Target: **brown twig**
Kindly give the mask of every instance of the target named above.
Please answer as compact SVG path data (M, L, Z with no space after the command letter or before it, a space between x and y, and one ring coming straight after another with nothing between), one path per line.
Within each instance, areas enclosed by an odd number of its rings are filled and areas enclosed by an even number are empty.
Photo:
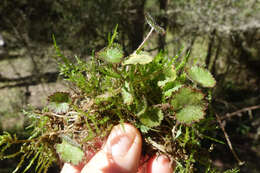
M256 106L252 106L241 109L231 113L227 113L219 119L222 120L233 117L233 116L238 115L243 112L251 111L256 109L260 109L260 105L254 105Z
M144 44L148 39L154 30L153 26L143 41L139 46L134 52L134 54L141 49Z
M218 122L224 134L226 140L231 151L233 155L237 161L239 166L243 165L245 162L241 161L236 153L233 148L230 140L228 135L225 130L224 125L222 123L220 118L218 114L215 114Z

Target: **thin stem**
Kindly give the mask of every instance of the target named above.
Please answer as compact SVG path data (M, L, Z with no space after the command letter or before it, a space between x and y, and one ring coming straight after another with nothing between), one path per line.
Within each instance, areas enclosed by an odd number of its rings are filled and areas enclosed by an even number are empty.
M220 115L215 114L218 122L222 131L223 131L225 138L231 151L233 155L237 161L239 165L240 166L244 164L246 162L241 161L236 153L233 148L231 142L227 133L225 130L224 125L223 125L219 116Z
M244 112L251 111L256 109L260 109L260 105L254 105L256 106L252 106L241 109L231 113L226 113L225 116L220 117L220 121L221 120L233 117L233 116L238 115Z
M134 54L139 50L141 49L144 44L148 39L152 33L154 29L153 26L150 31L143 41L135 51Z

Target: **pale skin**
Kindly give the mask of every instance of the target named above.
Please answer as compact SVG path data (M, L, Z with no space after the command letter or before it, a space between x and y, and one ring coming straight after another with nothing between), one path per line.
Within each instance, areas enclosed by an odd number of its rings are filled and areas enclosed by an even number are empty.
M170 161L165 155L155 156L151 158L144 164L140 168L140 162L142 146L142 138L140 132L133 126L129 124L125 123L123 129L122 125L118 125L113 128L106 142L100 151L96 153L92 159L88 163L78 166L74 166L70 164L65 163L60 173L173 173L174 169Z

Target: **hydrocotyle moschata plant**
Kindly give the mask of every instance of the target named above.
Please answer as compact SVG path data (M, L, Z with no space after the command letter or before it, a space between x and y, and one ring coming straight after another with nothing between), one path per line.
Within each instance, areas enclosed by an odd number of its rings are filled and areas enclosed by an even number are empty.
M151 155L159 152L167 155L177 166L175 172L194 172L200 165L209 171L210 165L209 160L206 155L201 155L208 149L202 148L201 139L215 139L205 136L205 130L212 128L207 119L211 118L206 116L206 110L210 100L210 89L217 83L208 70L196 65L189 67L185 64L189 55L182 57L178 56L168 57L163 51L153 57L149 52L143 51L142 47L154 30L160 33L165 33L163 29L156 24L150 15L146 14L147 21L151 27L151 31L137 50L125 58L122 46L115 42L117 35L117 26L108 40L108 46L93 54L90 60L84 61L75 56L76 62L72 62L61 53L54 40L61 76L73 85L71 93L63 92L57 92L49 96L47 106L42 110L23 111L30 118L31 124L27 129L31 134L28 139L17 139L17 137L6 132L0 136L0 144L1 148L0 159L6 159L21 156L20 162L14 172L23 168L23 173L33 168L35 172L45 172L55 162L69 162L75 165L86 161L88 151L95 152L99 150L103 140L109 133L111 128L118 123L128 122L137 127L142 134L144 141L143 155ZM13 144L19 146L18 150L10 154L10 148ZM22 166L25 161L27 166Z

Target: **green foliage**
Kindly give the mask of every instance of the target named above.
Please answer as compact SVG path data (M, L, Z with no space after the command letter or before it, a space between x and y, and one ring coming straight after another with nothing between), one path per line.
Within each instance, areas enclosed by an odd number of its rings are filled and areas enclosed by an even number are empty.
M119 63L123 57L123 51L121 45L117 44L111 44L111 45L105 48L99 52L98 51L97 57L104 60L105 61L109 62L110 63Z
M56 150L57 152L60 156L62 160L68 163L70 163L74 165L78 165L83 159L84 153L79 147L72 144L68 142L64 139L63 139L61 144L57 144L56 146Z
M61 92L57 92L53 94L48 97L49 102L62 103L67 103L71 100L70 99L69 93Z
M130 91L130 87L128 82L125 82L125 85L122 89L122 94L121 92L124 102L124 104L131 105L133 103L133 99L134 100L132 95Z
M25 162L29 163L22 172L28 172L34 164L34 172L40 173L42 172L46 173L48 169L53 163L57 161L56 155L54 151L54 147L50 144L58 142L55 139L55 134L49 133L46 131L48 126L48 117L39 115L35 113L31 113L24 111L24 112L31 120L31 125L26 128L31 130L31 136L27 139L21 140L17 139L16 135L12 135L6 132L0 136L0 144L1 148L0 159L6 159L13 158L17 156L21 155L20 161L13 173L20 172L20 169ZM17 145L21 147L17 151L10 150L13 145Z
M70 100L69 93L59 92L54 93L53 95L49 96L49 101L48 108L52 111L58 114L66 113L69 109L69 104Z
M150 14L146 12L145 15L146 22L150 25L150 27L155 29L155 31L161 34L165 34L165 30L163 28L156 24L155 20L154 20Z
M199 154L200 138L202 130L200 128L199 124L205 116L205 111L207 103L205 96L199 88L186 77L186 72L183 67L190 68L192 67L186 67L187 56L183 57L177 56L172 58L161 52L154 57L147 52L141 51L135 52L128 57L124 58L122 48L119 44L114 42L116 37L117 32L115 28L113 35L108 40L108 46L95 54L93 52L91 60L83 61L75 56L76 63L73 63L61 53L54 40L61 75L75 87L74 92L70 93L57 92L49 97L49 104L41 111L33 110L30 112L25 112L30 118L32 122L29 128L31 128L31 136L27 139L22 140L24 144L18 152L22 154L22 162L17 166L20 168L25 157L29 154L28 158L32 158L29 167L37 162L37 168L38 172L43 171L42 168L45 163L50 164L55 161L60 160L66 162L70 162L76 165L81 162L84 154L81 149L91 148L92 151L100 149L96 144L98 140L102 141L107 135L112 127L119 123L128 122L140 129L144 136L145 146L153 150L162 152L174 159L180 169L192 171L196 159ZM10 146L20 141L6 133L0 137L2 139L0 144ZM201 71L193 70L193 76L201 75ZM200 82L204 84L205 80L209 80L204 77ZM2 158L8 158L2 151ZM42 157L47 153L50 157ZM70 134L69 138L66 134Z
M140 52L137 54L135 53L131 55L130 56L128 59L123 62L123 65L127 65L134 64L134 65L139 64L147 64L151 62L152 62L153 58L153 57L148 54L150 53L144 52Z
M204 87L214 87L216 83L215 79L213 77L208 70L201 67L195 66L193 67L192 67L188 69L187 68L187 73L190 79L197 83L202 85Z
M200 121L199 120L204 118L204 115L205 113L201 106L188 105L182 109L178 112L176 114L176 118L180 123L184 123L189 124L196 121Z
M236 168L234 169L230 169L225 171L224 173L238 173L239 171L240 170Z
M160 125L162 120L163 120L163 114L161 110L157 108L154 108L156 109L147 110L142 114L141 114L139 118L141 123L146 126L149 127L155 127Z
M172 105L174 110L178 110L181 109L187 105L203 105L203 101L202 99L204 98L204 94L202 93L198 90L193 89L188 87L181 87L176 93L171 101L171 105Z

